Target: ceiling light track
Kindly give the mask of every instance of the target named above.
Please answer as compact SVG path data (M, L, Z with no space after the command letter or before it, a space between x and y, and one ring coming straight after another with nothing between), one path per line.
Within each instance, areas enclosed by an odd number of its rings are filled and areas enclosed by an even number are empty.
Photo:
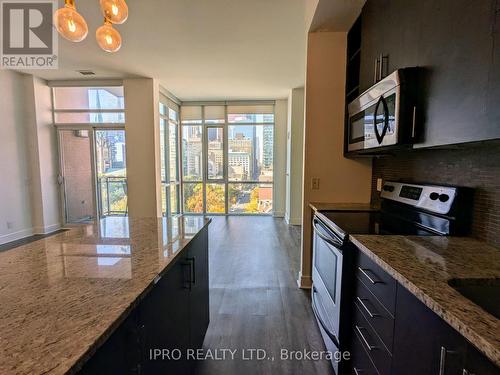
M113 24L122 24L128 19L128 6L124 0L100 0L100 6L104 19L104 23L96 31L96 39L98 44L104 51L112 53L118 51L122 44L122 39L120 34L113 26ZM80 42L84 40L88 33L88 27L86 22L82 15L80 15L76 9L75 0L65 0L65 5L54 13L54 25L61 36L72 42Z

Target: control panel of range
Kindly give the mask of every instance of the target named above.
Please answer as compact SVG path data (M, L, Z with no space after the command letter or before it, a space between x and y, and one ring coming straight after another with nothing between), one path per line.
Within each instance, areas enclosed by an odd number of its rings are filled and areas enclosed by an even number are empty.
M429 185L420 185L386 181L382 189L381 197L387 199L407 204L433 212L441 214L448 214L451 208L457 192L456 187L449 187Z

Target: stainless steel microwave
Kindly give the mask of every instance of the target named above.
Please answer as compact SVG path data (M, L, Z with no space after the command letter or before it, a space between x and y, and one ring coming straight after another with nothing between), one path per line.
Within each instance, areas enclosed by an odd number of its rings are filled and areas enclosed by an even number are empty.
M417 111L416 100L417 68L398 69L377 83L348 105L347 146L347 152L373 152L379 149L409 144L413 143L417 136L417 126L416 121Z

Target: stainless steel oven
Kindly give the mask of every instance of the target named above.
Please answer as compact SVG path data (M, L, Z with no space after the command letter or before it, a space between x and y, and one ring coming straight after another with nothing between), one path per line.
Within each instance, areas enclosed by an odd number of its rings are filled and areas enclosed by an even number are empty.
M348 105L347 148L349 152L368 150L372 152L376 149L413 143L417 136L417 125L416 84L418 72L416 68L408 68L395 71L366 91Z
M314 313L322 334L327 350L333 352L342 351L341 339L341 303L343 296L342 284L343 276L344 255L343 253L346 241L346 237L339 233L336 233L320 218L321 214L316 214L313 220L313 227L314 231L313 242L313 264L312 277L313 281L312 298L312 305ZM332 360L332 364L336 373L339 373L340 363Z

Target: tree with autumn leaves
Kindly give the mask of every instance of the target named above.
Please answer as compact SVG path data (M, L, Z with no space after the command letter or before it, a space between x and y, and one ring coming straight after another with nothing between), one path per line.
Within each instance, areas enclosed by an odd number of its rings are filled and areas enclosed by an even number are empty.
M206 198L207 212L212 213L225 213L225 195L223 185L219 184L206 184ZM203 212L203 184L184 184L184 195L186 198L186 212L192 212L199 213ZM245 212L250 213L254 213L258 212L259 187L252 187L250 194L250 201L245 206ZM235 189L233 186L229 186L229 203L233 205L237 203L238 195L244 190L242 189L249 186L242 185L239 189Z

